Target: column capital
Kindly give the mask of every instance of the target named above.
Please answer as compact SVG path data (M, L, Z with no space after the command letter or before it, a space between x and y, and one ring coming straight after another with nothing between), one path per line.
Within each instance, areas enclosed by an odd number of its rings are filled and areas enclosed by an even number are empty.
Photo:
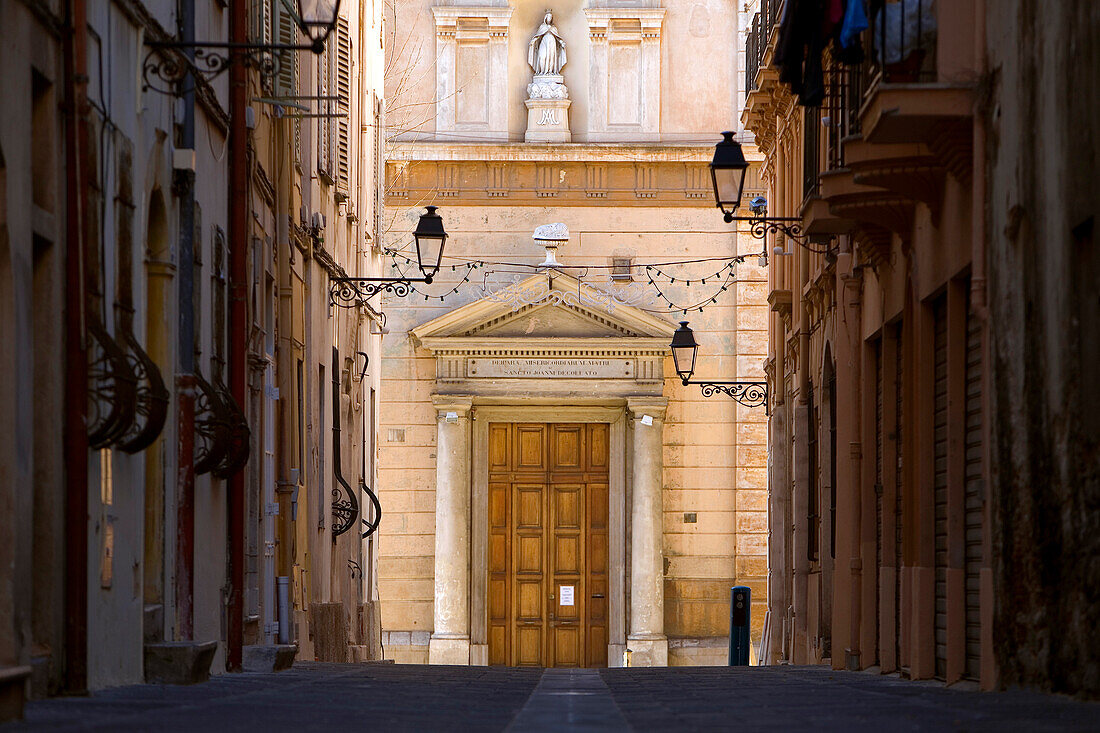
M664 397L642 396L631 396L627 398L627 409L632 415L634 419L639 419L644 415L648 415L657 420L663 420L667 409L668 399Z
M447 412L452 412L457 413L459 417L467 417L472 407L472 396L466 395L447 395L433 394L431 397L433 405L436 409L439 417L445 417Z

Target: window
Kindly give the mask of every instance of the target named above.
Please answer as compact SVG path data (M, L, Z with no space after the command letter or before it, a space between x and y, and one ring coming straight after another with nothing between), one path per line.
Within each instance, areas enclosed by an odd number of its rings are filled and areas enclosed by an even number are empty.
M611 279L615 281L633 281L633 258L629 257L613 257L612 264Z

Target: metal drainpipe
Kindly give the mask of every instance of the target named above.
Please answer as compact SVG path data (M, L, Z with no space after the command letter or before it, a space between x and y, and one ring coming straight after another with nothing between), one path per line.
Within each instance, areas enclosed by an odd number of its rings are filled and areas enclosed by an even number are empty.
M248 99L248 69L243 55L238 53L230 68L229 195L228 207L230 243L229 282L230 296L229 384L231 395L247 415L247 306L246 302L248 271L247 264L248 214L250 210L248 178L248 131L246 118ZM234 672L242 671L243 637L243 618L245 491L245 475L243 467L228 479L229 586L227 638L227 671ZM247 44L248 4L238 1L231 4L230 27L230 42Z
M179 374L177 378L178 418L177 471L177 510L175 582L177 638L191 641L194 631L194 446L195 403L194 354L194 223L195 207L194 194L195 172L191 170L175 170L175 185L179 202L179 237L178 324ZM179 148L186 150L195 150L195 108L194 79L189 73L181 82L184 111ZM180 38L185 43L195 42L195 17L194 0L180 0ZM183 51L193 61L194 53L191 48Z
M87 248L84 227L85 204L88 142L86 85L88 81L86 66L86 17L85 0L71 0L67 3L68 27L63 40L65 101L66 234L65 291L65 394L64 451L66 462L65 613L64 679L66 691L71 694L84 693L87 687L88 531L88 445L85 423L88 397L87 353L84 336L85 292L84 256Z

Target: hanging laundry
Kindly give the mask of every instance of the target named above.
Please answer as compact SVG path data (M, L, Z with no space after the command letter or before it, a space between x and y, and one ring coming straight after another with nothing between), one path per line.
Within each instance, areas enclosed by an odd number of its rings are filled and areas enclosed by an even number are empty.
M822 58L827 38L824 33L826 18L826 3L833 0L789 0L785 7L784 15L781 22L773 64L780 72L780 81L788 85L803 106L819 106L824 98L825 89Z
M864 5L864 0L848 0L839 36L840 46L845 49L849 48L857 41L860 34L869 27L868 19Z

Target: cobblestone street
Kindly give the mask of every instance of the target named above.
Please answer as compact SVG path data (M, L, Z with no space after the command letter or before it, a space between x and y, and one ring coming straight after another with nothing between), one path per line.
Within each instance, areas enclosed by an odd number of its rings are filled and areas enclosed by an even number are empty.
M329 731L339 729L374 731L424 730L517 731L653 731L730 730L741 725L753 730L1007 731L1095 731L1100 717L1100 703L1083 703L1063 697L1024 692L986 693L945 689L941 686L867 674L837 672L817 667L568 670L370 665L357 666L304 663L282 673L225 675L201 685L186 687L141 685L105 690L88 697L30 702L24 723L0 726L0 732L60 730L130 731Z

